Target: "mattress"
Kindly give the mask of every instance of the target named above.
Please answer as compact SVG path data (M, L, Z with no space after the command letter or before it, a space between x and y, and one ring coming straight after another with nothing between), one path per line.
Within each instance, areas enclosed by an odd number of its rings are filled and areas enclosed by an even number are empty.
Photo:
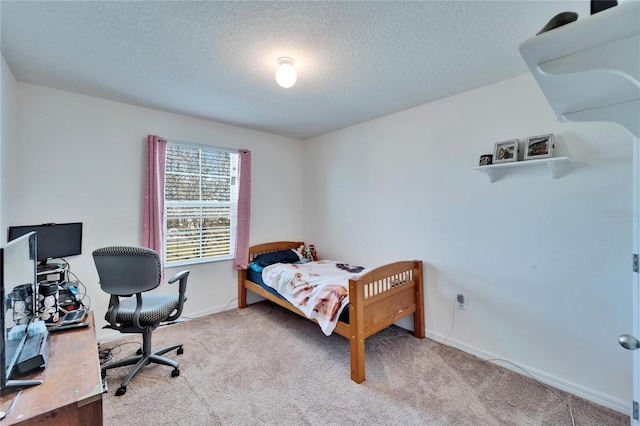
M284 297L278 293L275 289L265 284L262 278L262 273L254 270L248 267L247 271L246 278L250 281L254 282L267 291L272 294L284 300ZM341 321L347 324L349 323L349 305L346 305L339 317L339 321Z

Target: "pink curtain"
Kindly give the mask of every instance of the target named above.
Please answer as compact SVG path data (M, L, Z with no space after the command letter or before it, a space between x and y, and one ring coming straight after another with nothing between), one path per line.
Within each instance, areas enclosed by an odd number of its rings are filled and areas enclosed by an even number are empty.
M147 146L147 161L145 179L145 184L143 216L142 245L158 252L162 258L163 254L164 205L165 166L167 141L155 135L148 135Z
M238 214L236 234L236 242L234 264L234 269L246 269L248 265L249 245L251 186L251 152L247 150L240 150L239 155L239 177L240 181L239 185Z

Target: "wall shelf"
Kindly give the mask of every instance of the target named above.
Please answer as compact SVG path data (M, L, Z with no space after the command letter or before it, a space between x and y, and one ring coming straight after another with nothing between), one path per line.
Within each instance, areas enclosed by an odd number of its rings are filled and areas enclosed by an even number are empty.
M472 169L482 172L488 176L491 183L495 182L496 172L507 169L527 167L540 166L546 165L550 171L552 179L557 179L557 173L556 166L559 164L572 162L568 157L551 157L553 158L548 158L533 160L527 160L503 163L475 167Z

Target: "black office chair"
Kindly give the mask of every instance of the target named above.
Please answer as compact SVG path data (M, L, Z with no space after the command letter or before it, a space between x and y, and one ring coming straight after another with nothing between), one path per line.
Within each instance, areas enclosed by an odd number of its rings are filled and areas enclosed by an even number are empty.
M115 246L94 250L93 256L102 290L111 295L109 306L105 318L110 324L103 328L111 328L124 333L141 333L143 337L143 347L135 356L106 365L100 370L104 379L107 369L136 364L124 379L116 392L117 397L126 393L126 387L135 375L146 365L153 362L174 367L171 377L179 376L179 363L162 355L177 348L177 354L183 354L182 344L173 345L151 352L151 332L166 321L174 321L181 315L185 298L186 287L189 270L181 271L168 280L169 284L179 281L179 295L152 295L143 293L157 288L161 280L161 261L156 251L141 247Z

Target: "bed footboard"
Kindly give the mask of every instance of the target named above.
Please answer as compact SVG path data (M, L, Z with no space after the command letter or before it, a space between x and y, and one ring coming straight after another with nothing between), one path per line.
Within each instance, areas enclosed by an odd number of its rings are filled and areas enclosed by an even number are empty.
M410 314L414 314L414 335L421 339L425 337L423 280L422 279L422 262L417 260L392 263L375 269L357 279L349 280L349 305L350 313L349 333L347 337L350 341L351 379L357 383L362 383L365 379L365 339Z

